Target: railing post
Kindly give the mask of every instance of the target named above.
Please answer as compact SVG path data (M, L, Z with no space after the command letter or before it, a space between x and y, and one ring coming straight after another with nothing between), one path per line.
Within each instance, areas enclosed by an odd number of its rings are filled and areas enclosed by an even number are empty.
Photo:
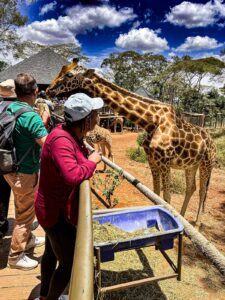
M80 190L79 205L79 209L77 231L76 243L75 248L73 266L71 276L69 292L69 300L93 300L94 268L93 243L92 210L91 204L90 189L90 184L88 180L81 183Z

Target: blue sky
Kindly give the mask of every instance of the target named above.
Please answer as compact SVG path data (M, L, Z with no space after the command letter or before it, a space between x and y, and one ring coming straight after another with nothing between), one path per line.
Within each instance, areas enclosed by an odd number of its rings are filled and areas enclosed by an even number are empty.
M220 52L220 50L225 48L225 0L219 0L206 1L200 0L183 1L173 0L168 1L164 0L129 0L114 0L82 1L38 0L34 1L26 0L20 5L19 9L23 15L28 16L29 20L27 24L23 28L17 29L23 39L29 39L42 44L67 43L74 43L80 46L85 54L92 58L92 64L97 66L109 53L119 51L134 50L141 53L150 52L162 54L168 57L175 55L190 55L196 58L208 56L217 56Z

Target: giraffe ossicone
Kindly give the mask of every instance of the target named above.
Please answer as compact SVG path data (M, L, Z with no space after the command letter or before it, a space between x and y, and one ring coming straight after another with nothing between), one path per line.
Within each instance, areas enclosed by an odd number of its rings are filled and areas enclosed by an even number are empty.
M112 83L97 75L93 69L87 69L74 62L64 67L59 74L52 82L46 92L49 97L58 95L62 93L68 93L82 91L92 97L101 97L108 106L122 116L128 119L145 130L148 134L143 146L147 155L153 178L153 187L156 194L160 195L160 184L162 181L163 193L163 197L169 204L171 199L170 192L170 176L171 168L182 169L185 171L186 181L186 189L185 198L181 210L181 214L184 215L190 200L196 188L195 178L197 170L199 169L200 182L199 193L199 204L196 221L199 223L201 213L204 208L204 204L206 199L211 173L216 160L216 147L209 134L201 127L188 123L177 116L174 109L171 105L137 95Z

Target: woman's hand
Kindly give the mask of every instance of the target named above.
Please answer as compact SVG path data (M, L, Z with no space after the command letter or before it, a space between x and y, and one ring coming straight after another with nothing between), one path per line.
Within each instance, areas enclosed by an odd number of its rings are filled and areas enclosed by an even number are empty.
M88 159L96 163L97 164L101 162L101 156L102 156L101 152L94 151L89 155Z

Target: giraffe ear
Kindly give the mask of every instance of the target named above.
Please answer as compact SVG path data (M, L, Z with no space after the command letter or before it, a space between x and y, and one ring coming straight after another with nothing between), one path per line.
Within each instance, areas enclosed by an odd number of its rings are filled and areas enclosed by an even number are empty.
M84 76L88 77L92 77L94 75L95 71L94 69L88 69L84 72Z

